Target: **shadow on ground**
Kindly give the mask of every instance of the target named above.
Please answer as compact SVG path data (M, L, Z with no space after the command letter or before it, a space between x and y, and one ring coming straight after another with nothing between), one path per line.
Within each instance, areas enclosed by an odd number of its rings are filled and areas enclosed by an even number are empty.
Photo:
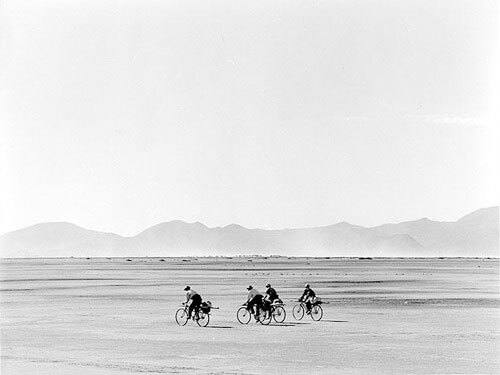
M328 320L324 319L326 320L320 320L323 322L341 323L346 323L349 321L339 320Z

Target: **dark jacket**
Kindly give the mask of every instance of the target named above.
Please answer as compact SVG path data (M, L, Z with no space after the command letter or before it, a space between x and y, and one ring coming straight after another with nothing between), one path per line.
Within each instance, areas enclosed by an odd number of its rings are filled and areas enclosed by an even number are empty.
M275 289L271 287L270 287L266 290L266 294L271 302L279 298L279 297Z
M315 292L310 288L306 288L303 293L300 299L303 300L305 296L305 298L314 298L315 296Z

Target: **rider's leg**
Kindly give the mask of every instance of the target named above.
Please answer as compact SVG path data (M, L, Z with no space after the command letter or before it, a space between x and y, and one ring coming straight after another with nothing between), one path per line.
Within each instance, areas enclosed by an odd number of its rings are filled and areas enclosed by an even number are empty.
M193 300L192 299L188 309L188 319L190 319L192 315L192 313L195 307L195 304Z
M312 304L309 298L306 302L306 305L307 313L310 313L312 306Z
M260 310L262 307L263 302L262 297L257 296L255 297L256 301L255 305L256 307L256 316L259 316L260 314Z
M267 300L264 300L263 303L263 309L267 311L269 311L271 307L271 301Z
M247 305L247 309L252 313L254 313L254 311L253 307L255 303L255 299L254 298L249 301L248 301Z
M196 315L197 317L200 309L200 308L202 300L200 295L195 295L193 297L191 305L192 305Z

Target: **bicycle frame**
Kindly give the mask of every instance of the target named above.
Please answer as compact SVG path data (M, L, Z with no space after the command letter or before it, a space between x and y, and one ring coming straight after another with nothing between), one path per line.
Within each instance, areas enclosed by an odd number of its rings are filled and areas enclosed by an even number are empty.
M194 310L193 322L194 320L200 326L204 327L208 325L210 318L210 312L205 312L201 310L201 307L197 307ZM175 317L177 323L182 326L186 325L189 319L189 305L184 303L176 312ZM200 315L201 312L201 317Z

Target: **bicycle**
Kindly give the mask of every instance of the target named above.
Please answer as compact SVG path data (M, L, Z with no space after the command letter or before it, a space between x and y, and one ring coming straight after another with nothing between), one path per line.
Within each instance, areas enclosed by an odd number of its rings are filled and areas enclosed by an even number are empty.
M202 306L195 308L193 320L201 327L205 327L208 325L210 318L210 311L211 307L205 304L207 306ZM183 307L178 309L175 314L175 319L178 325L183 326L187 325L189 314L189 306L183 302Z
M318 301L312 303L310 314L311 318L315 321L319 321L322 319L323 315L323 310L321 306L322 301L320 300L316 300ZM306 304L304 301L298 300L299 304L297 304L293 307L292 312L293 315L296 320L300 320L304 317L306 309Z
M248 324L250 321L253 314L255 316L254 312L247 308L247 304L243 304L237 311L236 316L237 314L237 319L240 324ZM260 310L260 315L256 317L256 321L257 321L264 325L268 325L272 320L272 316L269 310L264 310L262 307Z
M286 317L286 310L285 310L283 302L281 300L273 302L269 305L270 309L269 313L274 321L277 323L282 323L285 321Z

